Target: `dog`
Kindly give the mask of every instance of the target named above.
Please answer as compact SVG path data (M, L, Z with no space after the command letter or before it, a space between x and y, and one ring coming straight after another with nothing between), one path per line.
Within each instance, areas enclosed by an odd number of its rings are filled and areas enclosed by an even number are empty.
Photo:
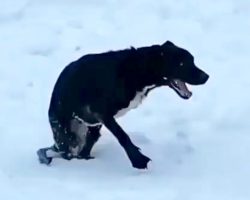
M161 45L155 45L137 48L132 47L129 49L113 51L97 54L88 54L71 63L64 68L55 84L52 94L48 112L48 116L52 131L55 144L51 147L39 149L37 152L40 162L44 164L50 164L53 158L58 157L70 160L74 158L81 159L92 159L91 152L94 145L100 137L100 130L103 125L113 134L125 151L133 167L139 169L146 169L148 164L151 159L141 153L140 148L135 145L127 134L117 122L116 119L126 114L129 110L137 107L149 93L155 88L163 86L167 86L172 89L183 99L189 99L192 95L186 84L197 85L205 84L209 80L209 75L194 65L194 57L186 49L176 46L172 41L167 41Z

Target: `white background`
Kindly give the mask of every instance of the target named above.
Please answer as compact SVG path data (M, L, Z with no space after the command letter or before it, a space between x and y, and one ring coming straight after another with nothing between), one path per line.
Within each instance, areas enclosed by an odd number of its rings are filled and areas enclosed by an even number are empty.
M4 200L42 200L46 199L121 200L135 199L172 200L250 200L250 126L249 122L250 104L250 2L246 0L131 0L32 0L1 0L0 5L0 153L0 198ZM76 160L70 162L63 160L55 160L50 167L38 164L36 149L53 144L52 136L47 117L47 113L51 92L58 75L67 64L87 53L95 53L132 47L138 47L163 43L168 39L176 44L189 50L195 57L196 64L209 73L210 78L206 85L192 87L193 95L192 99L185 101L178 97L171 89L164 87L154 90L140 107L118 121L131 137L135 144L141 147L143 153L153 159L147 171L134 170L124 152L112 134L104 128L101 139L92 152L96 159L90 161Z

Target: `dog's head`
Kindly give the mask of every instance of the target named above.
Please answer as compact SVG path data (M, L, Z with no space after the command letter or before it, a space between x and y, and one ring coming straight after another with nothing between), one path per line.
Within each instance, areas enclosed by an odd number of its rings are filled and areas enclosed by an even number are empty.
M205 84L209 78L209 75L197 67L194 63L194 58L187 50L178 47L170 41L166 41L161 47L161 55L163 62L162 77L165 81L166 85L170 86L178 95L184 99L188 99L192 96L192 92L187 88L186 83L193 85L198 85Z

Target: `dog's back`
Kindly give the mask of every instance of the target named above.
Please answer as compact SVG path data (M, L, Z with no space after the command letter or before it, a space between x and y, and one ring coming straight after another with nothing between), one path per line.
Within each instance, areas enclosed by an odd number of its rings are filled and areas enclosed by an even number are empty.
M133 78L138 80L138 77L133 77L132 73L128 74L126 69L133 66L135 61L136 53L135 49L129 49L127 50L117 51L113 51L100 54L92 54L86 55L75 61L69 64L61 73L54 87L52 94L50 106L50 111L53 109L58 109L61 107L74 107L80 104L82 105L91 103L101 99L110 98L115 99L116 98L120 98L124 96L123 91L128 85L123 78L129 79L129 75L130 76L131 85L133 85ZM132 94L127 94L132 97L136 91L130 88Z

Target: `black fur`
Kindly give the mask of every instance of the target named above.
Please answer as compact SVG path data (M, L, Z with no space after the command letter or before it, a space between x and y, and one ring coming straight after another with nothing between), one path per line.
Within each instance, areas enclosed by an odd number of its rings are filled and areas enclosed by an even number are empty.
M67 159L71 159L70 148L78 145L76 134L70 129L70 122L73 118L77 118L87 124L89 130L85 145L77 157L82 158L91 158L90 151L100 135L99 131L102 124L112 132L126 152L133 166L140 169L147 168L147 164L150 159L141 153L138 148L116 121L115 116L119 110L126 108L134 97L147 86L154 86L145 92L146 96L151 89L161 86L169 86L169 80L178 79L193 85L204 84L208 79L208 75L199 69L194 64L194 58L187 50L178 47L168 40L164 45L155 45L148 47L134 48L118 51L114 51L98 54L92 54L86 55L68 65L61 73L55 85L52 95L49 110L49 119L54 136L56 145L63 158Z

